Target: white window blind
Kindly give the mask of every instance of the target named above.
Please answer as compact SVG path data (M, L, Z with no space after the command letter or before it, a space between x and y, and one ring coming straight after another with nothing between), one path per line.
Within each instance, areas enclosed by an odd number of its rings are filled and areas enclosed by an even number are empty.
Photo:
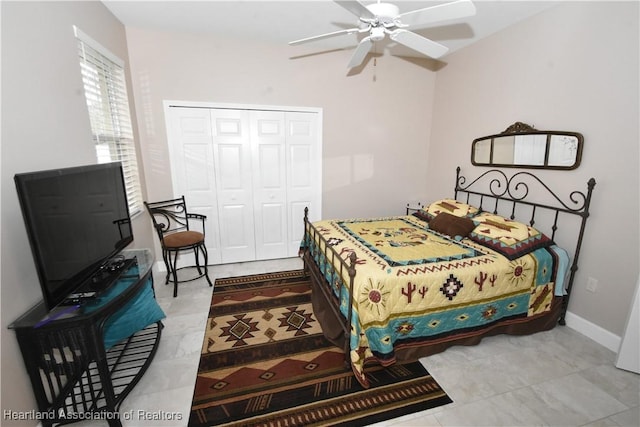
M130 214L134 215L142 210L142 199L137 161L130 114L124 70L124 62L74 26L74 31L77 39L81 71L93 138L95 145L98 163L105 163L118 161L122 163L127 193Z

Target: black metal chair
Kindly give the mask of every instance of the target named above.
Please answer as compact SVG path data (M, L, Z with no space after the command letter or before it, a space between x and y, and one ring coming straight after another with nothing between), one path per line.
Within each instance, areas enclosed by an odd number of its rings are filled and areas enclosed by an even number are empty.
M195 280L205 276L209 286L213 286L208 274L208 256L205 244L205 225L206 215L188 213L184 195L179 198L157 202L143 202L152 219L154 227L158 235L162 249L163 258L167 271L165 284L169 283L171 276L174 284L173 296L177 297L178 283ZM177 255L181 252L194 250L196 266L199 275L193 278L178 281ZM193 220L198 223L201 231L190 230L190 224ZM204 259L204 265L200 265L200 252Z

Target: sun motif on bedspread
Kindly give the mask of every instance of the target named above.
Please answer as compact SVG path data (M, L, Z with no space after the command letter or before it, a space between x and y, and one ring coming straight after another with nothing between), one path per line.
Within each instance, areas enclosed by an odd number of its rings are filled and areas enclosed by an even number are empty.
M372 312L374 309L379 317L381 313L386 307L386 298L390 292L385 290L383 285L379 283L373 283L370 278L368 283L362 290L360 294L359 304Z
M508 281L516 286L520 286L523 282L527 282L529 280L532 269L531 267L526 265L524 261L520 259L516 259L516 260L510 263L510 270L506 274Z

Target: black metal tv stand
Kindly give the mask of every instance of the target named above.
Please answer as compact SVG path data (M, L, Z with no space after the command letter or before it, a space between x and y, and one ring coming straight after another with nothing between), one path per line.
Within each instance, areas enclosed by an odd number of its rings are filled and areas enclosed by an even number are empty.
M15 331L38 406L38 417L44 427L88 420L106 420L110 426L122 426L118 407L144 374L155 354L160 340L162 324L159 320L107 349L104 340L109 318L122 309L127 310L127 303L140 296L144 290L153 285L152 271L153 259L150 250L134 250L125 252L127 258L136 258L136 262L129 264L118 279L116 296L103 304L94 302L91 310L84 310L81 305L60 307L48 312L43 303L38 304L8 327Z

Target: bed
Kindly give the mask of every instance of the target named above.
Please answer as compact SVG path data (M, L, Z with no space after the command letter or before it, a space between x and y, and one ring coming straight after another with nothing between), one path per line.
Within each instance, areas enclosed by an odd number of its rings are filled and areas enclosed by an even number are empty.
M406 215L390 217L311 221L305 208L305 234L301 244L301 255L312 284L312 299L314 311L326 337L345 350L346 361L363 387L369 387L365 366L371 362L387 366L397 362L405 362L440 352L453 345L475 345L484 337L497 334L530 334L563 325L579 257L595 180L589 180L585 191L573 191L563 200L535 175L527 172L517 172L510 176L500 169L488 170L469 182L458 166L453 197L406 209ZM565 223L572 232L568 243L563 234L562 247L555 243ZM531 201L533 192L542 203Z

